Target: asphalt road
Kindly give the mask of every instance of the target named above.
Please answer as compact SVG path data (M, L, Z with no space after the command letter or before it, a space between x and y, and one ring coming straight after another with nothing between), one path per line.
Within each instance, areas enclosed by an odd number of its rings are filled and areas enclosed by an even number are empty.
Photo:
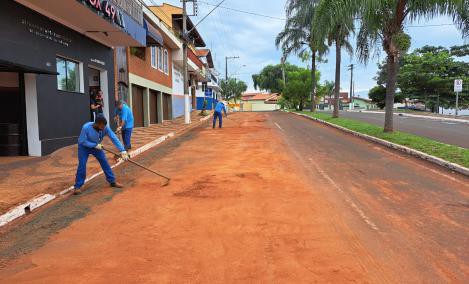
M59 200L0 230L0 283L28 283L32 281L48 283L104 282L223 283L245 282L256 283L342 283L347 282L370 283L467 283L469 272L469 226L469 179L416 159L382 147L304 118L285 113L238 113L226 120L225 129L198 128L145 153L137 159L146 165L170 175L173 179L169 186L162 188L159 179L134 167L127 166L116 169L117 177L128 187L121 190L110 190L103 179L96 179L87 186L84 194Z
M302 117L297 117L284 113L269 115L289 146L310 173L315 182L329 185L323 194L329 198L337 209L342 210L342 216L354 225L354 231L375 258L395 271L401 270L399 282L404 283L438 282L467 282L469 274L469 179L449 172L424 162L327 127Z
M394 124L395 130L409 133L425 137L448 144L459 146L465 148L469 148L469 124L466 123L443 121L422 118L406 117L394 115ZM384 126L384 114L351 112L346 112L344 111L339 114L343 117L354 119L380 126Z

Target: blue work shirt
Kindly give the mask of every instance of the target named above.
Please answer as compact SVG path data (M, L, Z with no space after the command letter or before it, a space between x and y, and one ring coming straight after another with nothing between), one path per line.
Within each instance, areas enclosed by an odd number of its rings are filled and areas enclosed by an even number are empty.
M122 110L121 110L117 108L116 110L116 114L119 116L120 120L124 122L123 129L127 129L134 128L134 119L132 111L128 105L127 104L123 104Z
M218 102L215 108L215 112L217 112L222 113L220 112L224 111L226 115L226 107L224 103L222 102Z
M97 131L93 126L94 122L89 122L83 125L81 133L78 140L78 145L83 146L89 148L95 148L98 144L102 143L104 137L107 136L111 139L113 143L119 150L121 152L125 151L124 147L108 125L103 131Z

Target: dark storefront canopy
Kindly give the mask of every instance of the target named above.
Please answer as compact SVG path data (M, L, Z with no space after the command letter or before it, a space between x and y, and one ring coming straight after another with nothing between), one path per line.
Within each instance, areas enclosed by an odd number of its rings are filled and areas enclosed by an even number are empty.
M43 69L33 67L20 64L7 61L3 60L0 60L0 72L11 72L28 73L41 74L54 75L58 75L58 73L54 71L50 71Z
M145 19L144 20L144 27L146 31L147 37L147 46L160 45L162 46L163 44L164 43L162 34L149 22Z

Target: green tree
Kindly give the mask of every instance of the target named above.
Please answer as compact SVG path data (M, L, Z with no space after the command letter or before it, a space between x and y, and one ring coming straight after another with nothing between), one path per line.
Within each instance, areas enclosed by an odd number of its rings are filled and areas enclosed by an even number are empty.
M335 118L339 117L340 87L341 79L341 54L343 47L351 56L353 53L353 48L348 40L350 35L354 32L354 20L355 14L350 12L338 15L337 11L344 0L321 0L317 6L313 23L312 32L317 36L313 39L318 45L328 40L329 46L335 44L336 59L335 76L335 85L334 92L335 102L333 116Z
M221 80L220 86L222 90L221 94L224 100L229 101L234 100L235 104L241 97L242 93L246 91L247 90L247 86L245 82L232 78L231 78L227 80Z
M370 89L368 96L372 101L374 103L381 109L384 109L385 105L386 93L386 89L383 85L379 85Z
M469 63L457 60L465 51L465 45L461 46L454 46L449 49L443 47L425 46L416 50L410 54L406 54L400 58L399 67L399 72L396 85L401 91L403 97L406 98L416 99L426 104L431 109L435 111L441 106L448 108L455 106L455 97L453 91L453 84L455 79L469 80ZM379 70L376 78L378 85L385 85L387 80L387 63L383 62L382 64L378 64ZM460 97L460 105L464 107L467 105L468 96L466 88Z
M287 74L287 82L282 97L297 109L303 110L306 102L307 102L312 90L312 82L311 84L312 77L308 69L301 68L297 71L289 72ZM316 78L320 78L317 75Z
M254 85L254 88L268 91L272 93L282 93L284 87L283 76L283 72L288 73L288 72L297 71L298 67L294 65L287 63L283 64L285 65L280 64L276 65L269 65L263 68L261 72L252 76Z
M454 21L463 32L463 37L469 36L469 25L467 0L355 0L340 0L342 3L336 7L336 14L335 18L340 22L343 17L351 14L360 17L361 25L357 38L357 50L359 59L363 62L367 62L373 54L373 51L380 43L387 56L386 109L384 132L393 132L393 109L400 58L406 53L410 46L410 37L404 33L405 25L421 18L431 18L438 15L449 15L453 17Z
M426 106L436 111L439 106L450 107L454 107L455 103L455 97L453 91L453 84L455 79L462 79L465 81L469 80L469 63L462 61L457 61L452 57L453 51L442 47L436 47L426 46L403 57L397 81L397 85L400 89L403 95L409 98L417 99L424 102ZM460 102L461 107L467 105L467 98L463 92Z
M329 103L331 100L331 98L334 91L335 84L333 81L329 81L327 80L322 84L318 84L318 89L317 96L318 100L321 98L326 98L327 96Z
M458 57L462 57L469 56L469 44L465 44L465 45L458 46L454 46L450 48L451 54L453 56Z
M313 19L315 15L315 10L320 0L287 0L286 9L287 20L284 28L278 35L276 39L276 45L278 49L280 46L286 59L292 53L297 55L303 60L311 60L311 81L312 85L311 100L311 104L310 108L313 113L316 109L316 96L317 88L316 81L317 62L321 61L321 57L329 50L323 41L316 41L312 32Z

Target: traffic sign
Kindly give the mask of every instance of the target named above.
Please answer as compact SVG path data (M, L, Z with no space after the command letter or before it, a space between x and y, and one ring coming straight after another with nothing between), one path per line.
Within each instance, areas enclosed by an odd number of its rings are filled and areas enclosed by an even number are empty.
M454 92L459 93L463 91L463 81L458 79L454 81Z

